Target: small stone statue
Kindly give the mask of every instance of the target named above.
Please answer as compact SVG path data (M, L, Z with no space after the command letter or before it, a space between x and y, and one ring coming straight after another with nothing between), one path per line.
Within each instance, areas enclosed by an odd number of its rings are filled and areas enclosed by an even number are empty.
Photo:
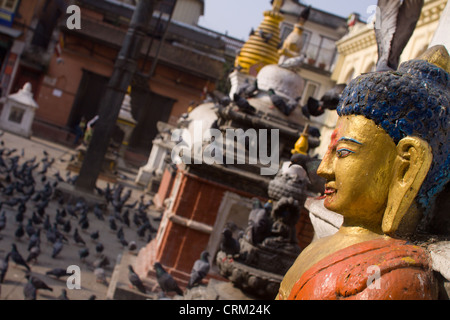
M375 72L362 75L351 81L344 91L337 110L339 118L328 149L316 173L326 179L324 204L326 208L341 214L344 218L343 225L336 234L313 242L303 250L284 277L277 299L438 299L437 282L432 270L430 254L426 248L413 244L413 236L420 230L428 230L439 221L448 221L448 213L438 209L437 199L447 201L437 196L448 186L450 157L448 145L450 89L450 58L444 46L437 46L429 49L420 58L402 63L397 71ZM443 233L448 235L449 223Z
M295 253L299 253L300 249L297 244L296 230L295 226L300 216L300 210L301 210L299 202L292 197L283 197L278 201L273 209L272 214L273 223L271 227L270 234L263 242L261 246L276 249L280 249L289 251Z

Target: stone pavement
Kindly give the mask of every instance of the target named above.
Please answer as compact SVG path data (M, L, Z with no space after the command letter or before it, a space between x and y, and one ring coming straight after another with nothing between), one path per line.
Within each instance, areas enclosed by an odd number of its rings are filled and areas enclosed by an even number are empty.
M108 215L113 212L112 206L108 205L108 212L104 213L105 221L99 221L90 210L88 214L89 226L86 231L82 231L78 223L77 219L67 216L63 219L70 219L72 230L65 234L61 225L57 228L65 235L70 243L64 245L62 251L55 259L51 258L52 246L46 239L45 230L41 230L41 253L36 263L30 263L32 275L38 277L54 289L51 291L38 290L37 300L47 300L56 299L60 296L63 289L67 289L67 296L72 300L78 300L87 299L93 295L98 299L106 299L108 287L116 261L124 252L131 255L135 253L128 253L118 240L116 233L110 230L108 222ZM4 131L0 138L5 143L0 148L17 149L11 156L18 155L23 159L31 159L36 156L38 162L44 157L44 149L48 154L48 159L56 159L46 173L47 181L56 182L55 172L59 172L62 177L66 178L68 160L76 154L75 150L34 137L27 139ZM29 239L26 234L19 240L14 235L18 225L15 219L17 208L3 205L0 211L5 211L7 220L5 229L0 231L0 258L4 258L11 249L11 244L15 242L20 253L26 259L28 255L28 243ZM25 276L26 270L23 266L17 266L10 258L9 265L4 281L0 286L0 300L24 300L23 290L26 280ZM81 273L81 289L68 289L66 283L67 276L59 280L46 275L45 272L56 267L67 269L69 265L76 265L80 267ZM100 234L98 241L104 245L104 254L111 263L105 269L107 284L96 282L93 264L98 258L95 249L96 242L90 239L90 234L98 230ZM128 171L119 171L126 179L119 179L118 183L123 184L126 191L129 187L133 192L127 203L132 203L144 194L144 202L150 201L151 197L134 184L135 173ZM129 227L117 221L118 228L122 227L127 241L137 241L137 251L147 244L148 231L143 239L136 234L137 228L132 222L133 210L129 210L131 223ZM83 246L76 245L72 237L76 226L80 234L85 241L90 253L84 262L79 259L78 252ZM44 212L50 216L50 222L54 222L56 210L62 206L54 199ZM148 215L153 227L157 229L161 212L148 209ZM27 209L23 223L25 227L34 210L34 202L30 200L26 203ZM42 166L41 165L35 170L36 190L41 190L44 183L40 181L41 177L38 173ZM6 174L0 170L0 181L4 186L8 184L5 180ZM0 201L5 201L9 198L0 189ZM97 186L103 189L106 185L106 181L98 180ZM24 161L20 159L19 164ZM4 154L3 158L7 158Z

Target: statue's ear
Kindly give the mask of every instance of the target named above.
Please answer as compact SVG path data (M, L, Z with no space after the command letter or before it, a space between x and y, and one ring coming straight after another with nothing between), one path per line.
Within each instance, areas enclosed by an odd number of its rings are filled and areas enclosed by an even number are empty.
M393 234L398 228L403 218L408 219L414 219L414 217L405 216L412 204L428 172L431 165L433 156L430 148L427 142L417 137L408 137L402 139L397 145L397 156L394 162L393 174L390 186L386 210L383 217L382 225L382 229L385 234Z

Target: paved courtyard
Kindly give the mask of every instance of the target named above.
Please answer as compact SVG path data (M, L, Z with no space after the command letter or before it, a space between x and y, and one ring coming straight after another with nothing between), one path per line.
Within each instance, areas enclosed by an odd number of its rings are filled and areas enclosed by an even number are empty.
M56 258L52 258L53 244L47 241L46 232L43 228L43 224L34 224L34 227L42 229L40 237L40 248L41 252L36 262L30 262L31 274L45 282L54 291L38 290L37 300L44 300L59 299L63 289L67 290L68 299L74 300L87 299L93 296L97 299L105 299L111 277L115 263L127 248L119 242L116 231L111 231L107 217L115 211L110 203L104 213L104 221L99 220L90 209L87 215L89 226L86 230L82 230L77 219L67 214L63 219L70 221L71 231L67 232L63 231L63 225L58 225L58 229L67 239L69 243L64 243L62 251ZM9 157L20 156L19 165L25 161L36 157L36 163L40 162L45 156L44 150L48 154L47 159L55 159L45 174L46 180L42 181L43 174L38 173L43 167L42 162L34 171L36 186L35 192L43 189L45 183L57 181L55 174L59 173L63 179L67 179L67 166L72 156L76 154L76 150L33 137L26 139L4 131L0 138L3 143L0 149L5 148L2 157L7 162ZM20 224L16 220L18 207L3 204L0 211L5 212L6 220L6 227L0 231L0 259L4 258L11 249L12 243L16 244L20 254L26 259L29 253L28 248L29 238L26 233L22 238L17 239L15 233ZM26 269L22 266L18 266L9 258L9 265L4 281L0 285L0 300L24 300L23 288L26 283ZM67 277L63 277L59 280L44 273L54 268L66 268L72 265L78 266L81 271L81 289L68 289L66 283ZM134 184L135 172L127 170L120 171L122 179L117 182L124 186L124 193L131 189L131 196L126 203L131 205L143 195L143 202L147 203L151 197ZM137 245L136 254L148 241L149 229L142 238L137 233L138 228L133 222L133 215L136 209L129 209L130 227L116 219L118 229L123 227L124 237L128 242L135 241ZM104 267L107 283L97 282L94 270L99 257L95 249L97 242L101 242L104 246L103 254L109 261L109 265ZM45 211L53 225L55 221L57 209L62 210L68 203L61 204L55 199L49 203ZM26 226L36 208L37 203L30 199L26 203L26 210L22 224ZM152 210L147 210L150 221L153 227L157 229L159 221L159 212ZM12 195L5 195L5 189L0 187L0 199L2 203L14 197L19 197L23 195L17 192ZM85 247L77 244L73 238L75 227L86 243ZM0 168L0 182L5 188L8 184L7 179L8 174L4 168ZM83 248L88 248L89 254L84 261L79 258L79 250ZM98 180L97 184L98 188L106 188L107 181ZM99 231L99 238L95 241L91 239L90 234ZM69 177L73 177L76 173L71 172ZM6 155L15 148L12 154ZM123 208L122 214L127 210Z

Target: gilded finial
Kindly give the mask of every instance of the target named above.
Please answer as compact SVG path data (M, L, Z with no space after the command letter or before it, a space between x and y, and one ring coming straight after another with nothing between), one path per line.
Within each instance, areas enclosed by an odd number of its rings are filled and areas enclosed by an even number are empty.
M420 60L424 60L437 66L441 68L447 72L450 73L450 59L449 54L445 46L441 45L436 45L432 47L431 47L424 52L424 53L417 58Z
M273 3L272 11L279 13L284 2L284 0L274 0Z
M306 155L308 151L309 146L308 141L308 136L309 124L306 124L304 129L300 137L295 144L293 149L291 151L292 154L301 154Z

